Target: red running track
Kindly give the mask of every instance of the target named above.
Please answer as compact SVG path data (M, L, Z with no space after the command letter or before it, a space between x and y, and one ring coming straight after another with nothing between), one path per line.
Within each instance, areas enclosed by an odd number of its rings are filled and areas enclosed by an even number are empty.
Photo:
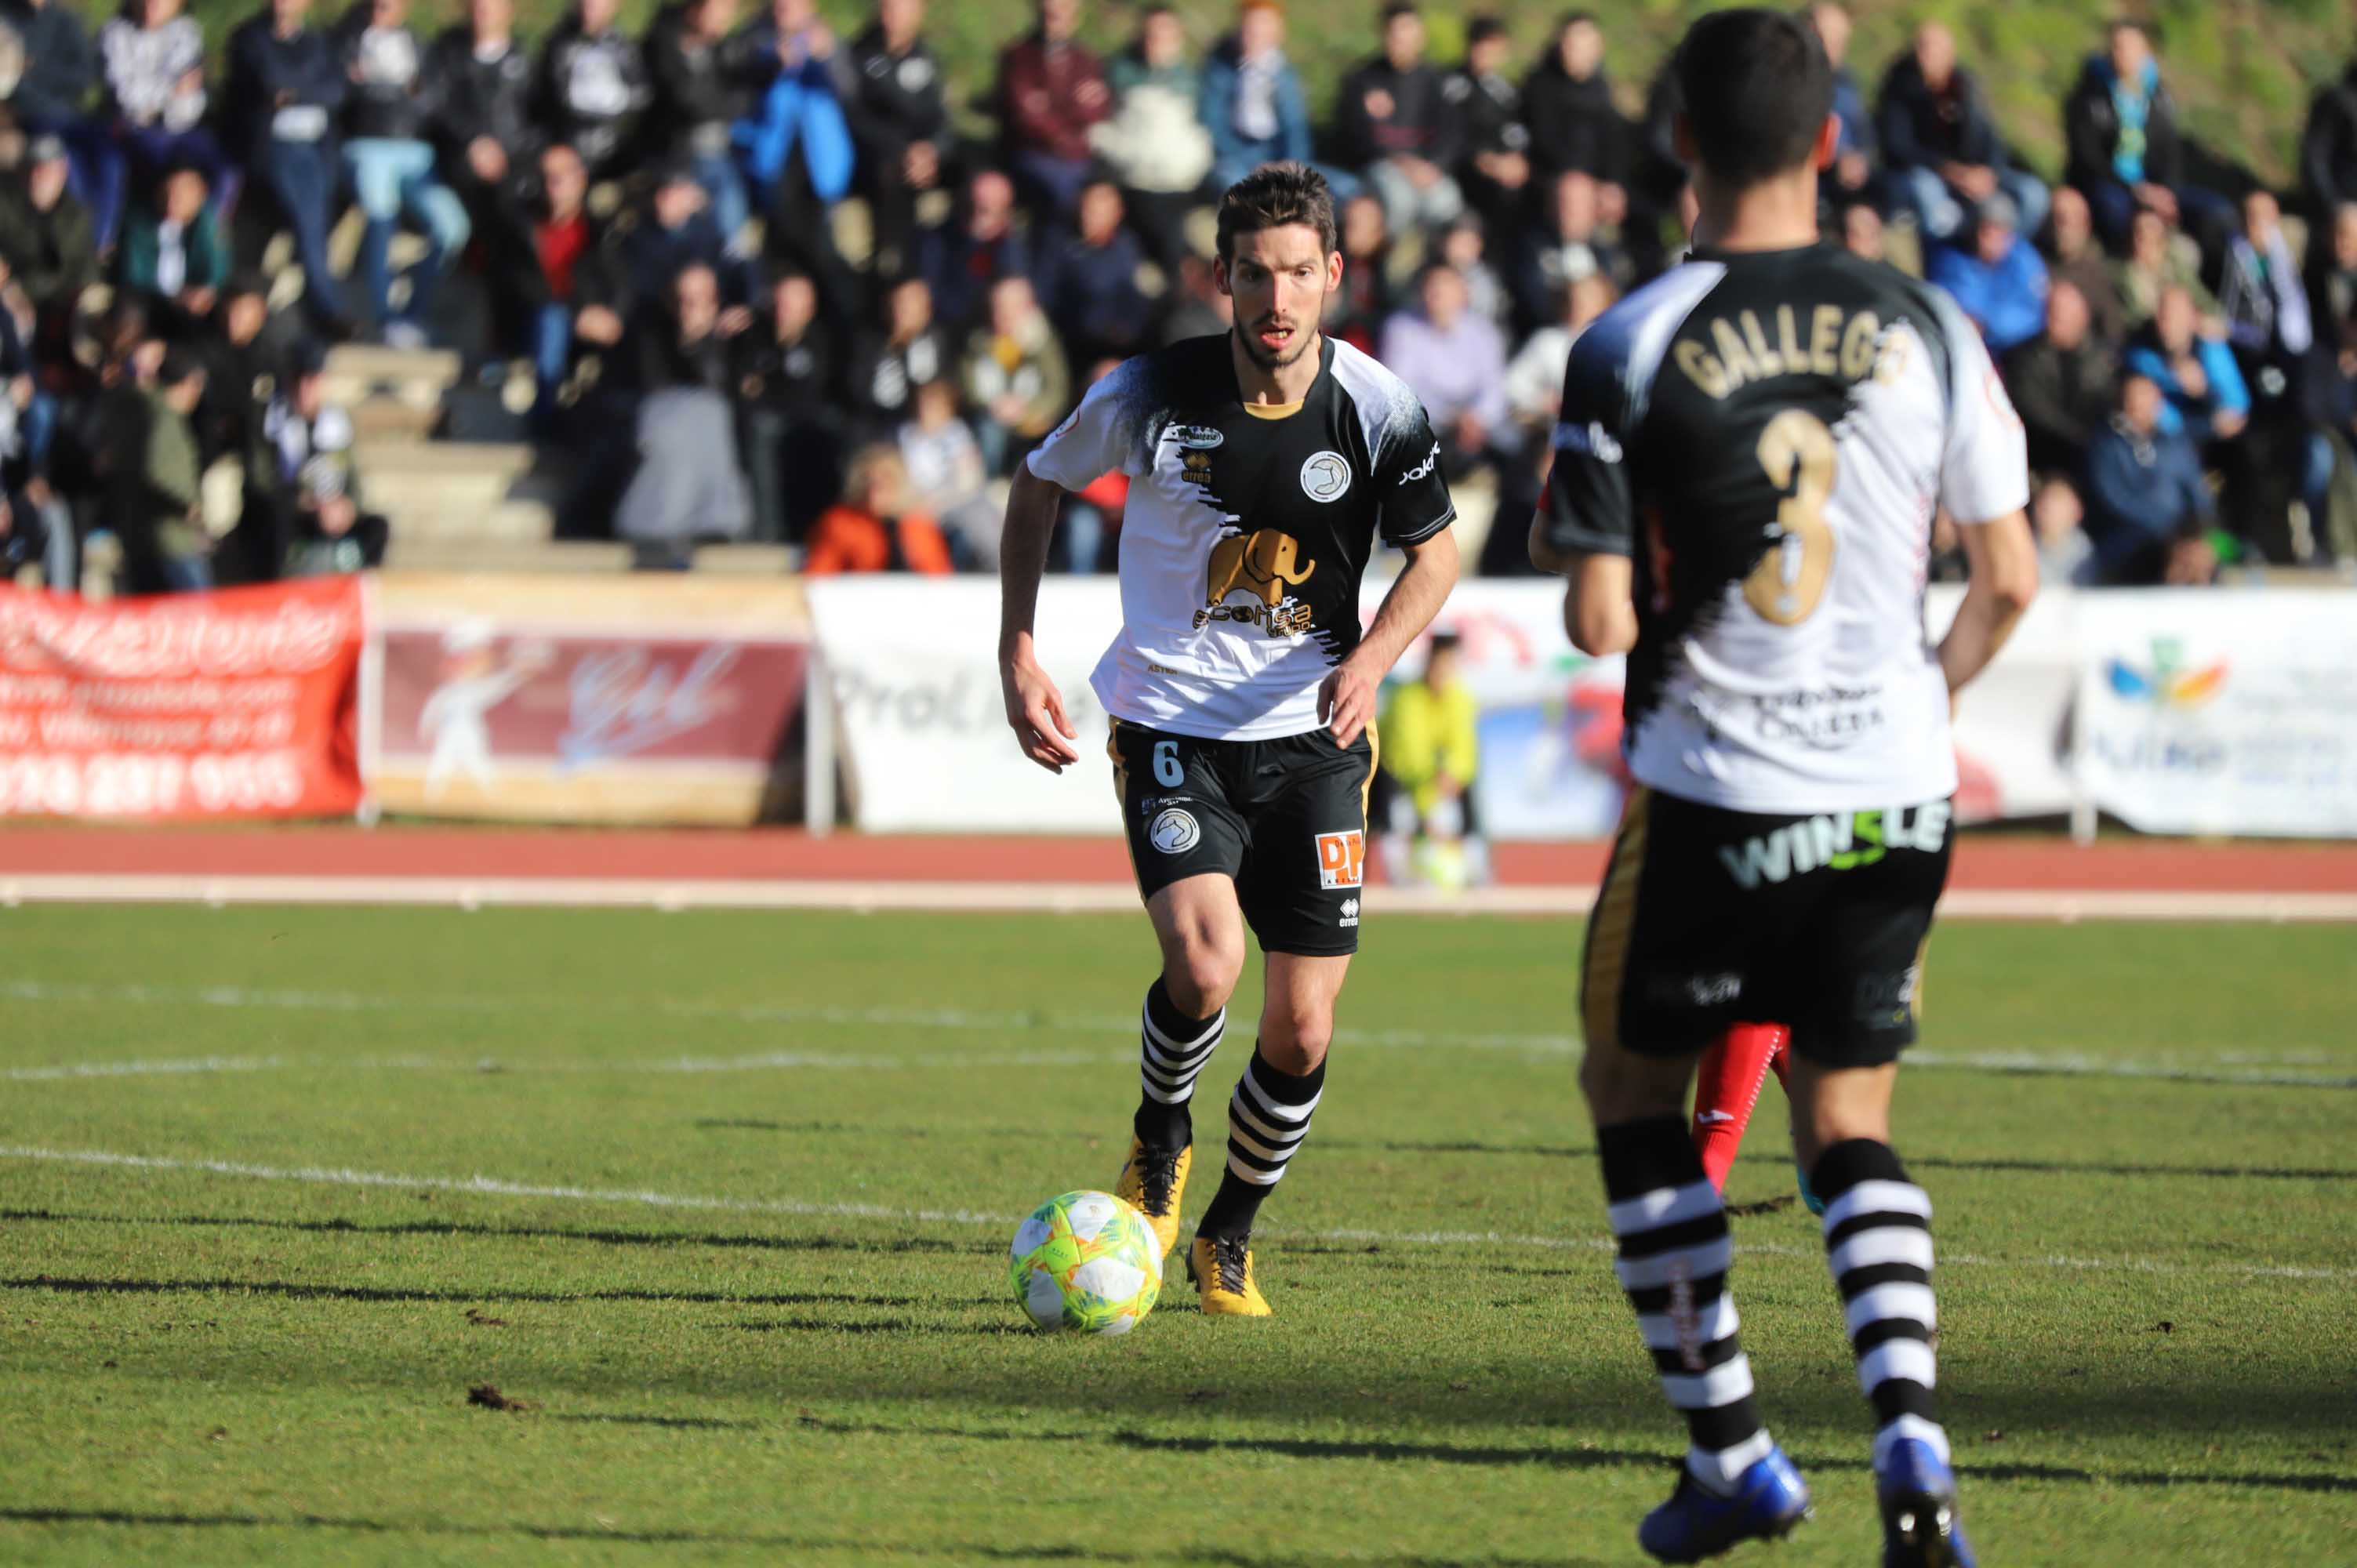
M1114 838L864 836L847 833L815 839L798 830L714 832L334 826L181 828L122 828L39 825L0 829L0 875L284 875L1003 882L1127 882L1131 874L1124 844ZM2104 892L2357 893L2357 844L2110 841L2082 847L2059 839L1967 836L1961 841L1951 886L1959 889ZM1498 845L1499 881L1514 886L1591 885L1600 878L1607 853L1602 843Z

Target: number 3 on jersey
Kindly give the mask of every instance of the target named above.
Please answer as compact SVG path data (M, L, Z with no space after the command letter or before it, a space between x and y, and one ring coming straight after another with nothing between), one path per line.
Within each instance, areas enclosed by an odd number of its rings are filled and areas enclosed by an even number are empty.
M1185 782L1183 764L1178 755L1178 742L1166 739L1157 742L1152 752L1152 766L1157 782L1167 788L1177 788Z
M1745 583L1745 597L1753 609L1770 623L1790 627L1806 619L1816 609L1827 585L1835 543L1824 510L1837 477L1835 437L1824 421L1803 410L1788 409L1772 417L1760 437L1756 453L1770 483L1786 493L1777 510L1775 537L1770 550Z

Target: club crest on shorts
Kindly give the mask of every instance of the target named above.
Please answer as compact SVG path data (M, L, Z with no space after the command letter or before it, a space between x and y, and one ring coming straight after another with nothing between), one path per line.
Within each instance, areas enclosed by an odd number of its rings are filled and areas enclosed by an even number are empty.
M1355 888L1362 886L1363 834L1360 829L1345 832L1318 833L1315 835L1321 889Z
M1339 499L1351 488L1351 477L1349 462L1340 454L1330 450L1318 452L1304 462L1300 477L1303 491L1313 500L1324 503Z
M1182 854L1200 843L1201 833L1199 822L1191 813L1182 809L1169 808L1162 811L1152 819L1147 831L1148 843L1159 853L1168 855Z

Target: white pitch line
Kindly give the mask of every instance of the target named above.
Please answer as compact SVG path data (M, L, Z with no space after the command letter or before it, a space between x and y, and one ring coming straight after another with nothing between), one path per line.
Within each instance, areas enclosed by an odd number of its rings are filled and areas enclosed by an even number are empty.
M2118 1058L2069 1048L2056 1052L1910 1050L1904 1060L1914 1069L2256 1086L2357 1089L2357 1074L2297 1069L2324 1068L2331 1058L2323 1050L2299 1047L2271 1051L2231 1047L2176 1056ZM87 983L0 978L0 1002L100 1003L343 1013L415 1011L539 1015L554 1008L587 1005L579 998L431 994L384 996L346 993ZM739 1071L797 1068L827 1069L1078 1065L1128 1059L1125 1053L1038 1053L885 1058L804 1053L765 1053L740 1057L544 1065L476 1059L353 1058L267 1058L269 1067L476 1069L518 1071ZM1117 1036L1135 1028L1135 1016L1065 1017L945 1009L736 1006L658 1002L646 1004L663 1016L725 1019L748 1023L985 1032L1100 1032ZM1583 1047L1576 1036L1550 1033L1471 1032L1461 1034L1340 1027L1334 1036L1340 1045L1407 1049L1473 1049L1523 1053L1538 1058L1575 1058ZM91 1064L88 1071L64 1066L5 1069L0 1079L23 1081L153 1073L261 1070L260 1065L205 1067L206 1061L243 1062L249 1058L200 1058L147 1065Z
M1135 910L1138 897L1126 883L656 878L83 874L39 874L0 877L0 907L27 902L424 906L473 910L493 907L690 909L816 909L879 912L1097 913ZM2357 892L2266 892L2181 890L1958 889L1943 897L1941 914L1957 918L2095 920L2357 921ZM1368 889L1370 909L1380 914L1586 916L1597 897L1593 885L1498 886L1458 894L1384 885Z
M397 1174L341 1167L278 1167L244 1163L20 1145L0 1145L0 1159L125 1169L210 1175L253 1180L361 1187L436 1191L684 1210L1012 1228L1021 1217L970 1210L898 1208L881 1205L781 1199L751 1199L511 1181L480 1175L463 1177ZM2159 1274L2202 1273L2322 1281L2357 1280L2357 1270L2200 1262L2174 1263L2142 1258L2052 1255L2025 1259L1943 1252L1939 1262L1952 1266L2118 1272ZM1387 1231L1347 1229L1326 1230L1284 1230L1269 1231L1270 1238L1329 1243L1442 1247L1491 1246L1565 1251L1610 1251L1617 1243L1602 1236L1566 1237L1464 1230ZM1740 1252L1798 1259L1818 1259L1819 1249L1744 1241Z

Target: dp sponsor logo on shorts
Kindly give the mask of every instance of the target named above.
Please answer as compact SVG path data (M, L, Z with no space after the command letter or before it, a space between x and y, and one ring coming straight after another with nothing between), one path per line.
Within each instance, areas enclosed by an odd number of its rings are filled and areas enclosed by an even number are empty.
M1363 834L1359 829L1346 832L1318 833L1315 838L1321 889L1355 888L1362 886Z
M1190 850L1200 843L1201 835L1197 818L1183 809L1170 808L1162 811L1153 818L1147 832L1148 842L1158 852L1167 855L1181 854Z

